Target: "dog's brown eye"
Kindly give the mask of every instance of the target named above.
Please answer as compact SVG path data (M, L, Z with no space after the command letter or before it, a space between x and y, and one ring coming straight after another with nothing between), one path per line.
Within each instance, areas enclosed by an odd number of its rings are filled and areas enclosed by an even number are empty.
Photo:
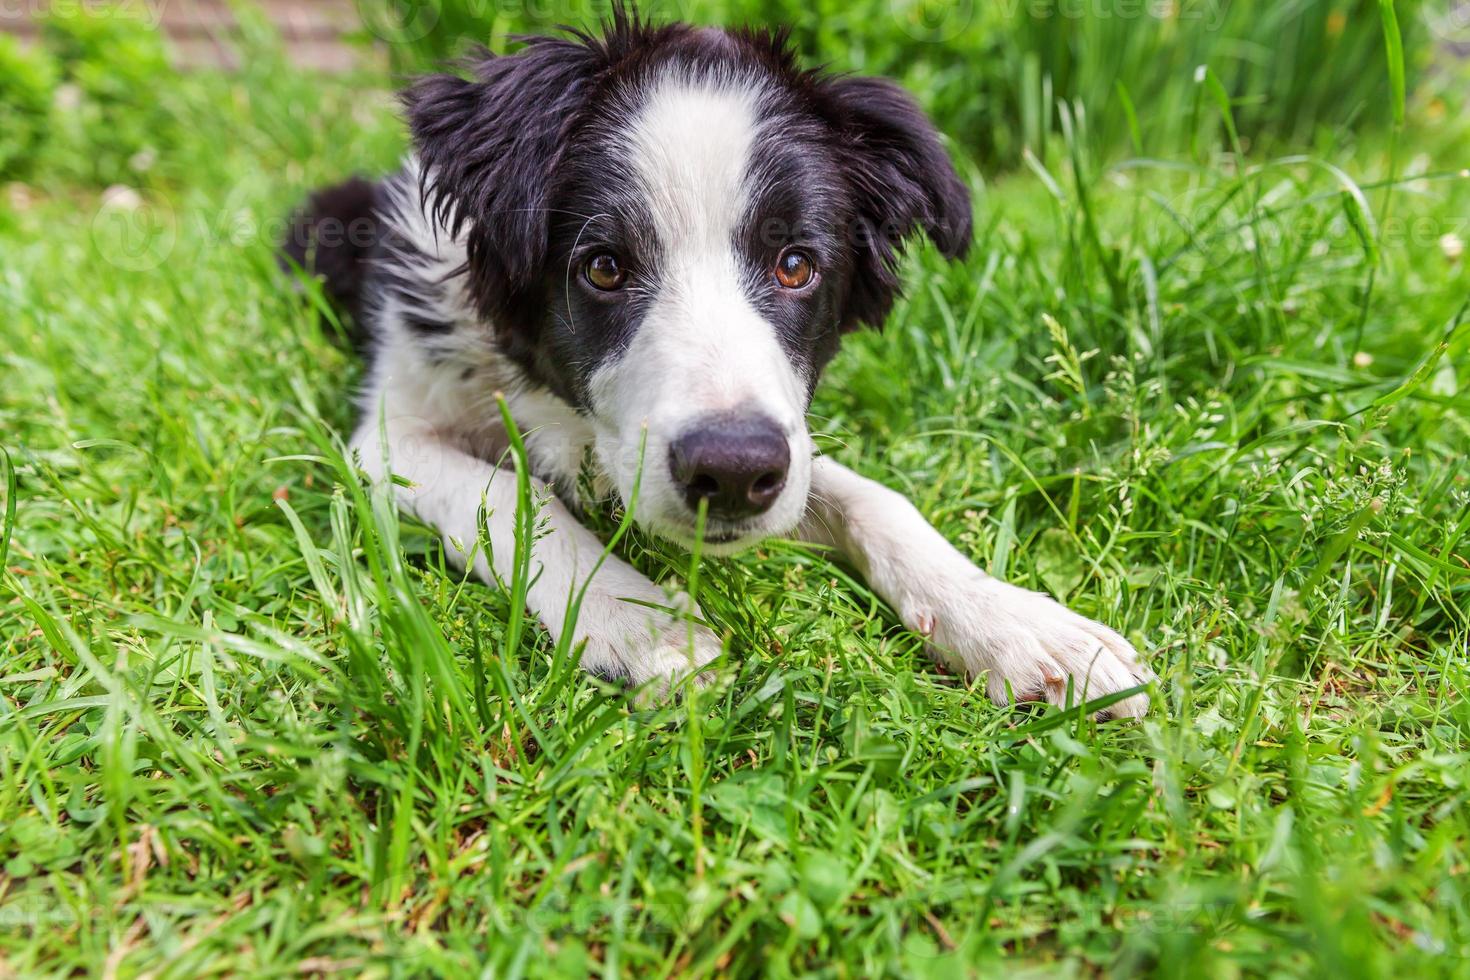
M597 289L605 291L615 291L624 285L627 275L615 256L610 253L598 253L587 262L585 274L587 281Z
M776 278L783 287L794 290L804 288L811 283L815 275L815 266L810 256L803 251L793 249L783 252L778 261L776 271Z

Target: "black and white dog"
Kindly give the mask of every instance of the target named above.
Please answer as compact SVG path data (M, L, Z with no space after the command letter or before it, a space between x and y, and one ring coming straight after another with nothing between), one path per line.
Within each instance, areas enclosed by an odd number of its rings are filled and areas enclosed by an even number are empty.
M658 689L705 666L722 652L718 635L688 621L699 613L614 557L596 570L574 624L567 623L568 596L584 584L605 547L570 510L585 461L603 489L630 503L640 526L684 544L692 542L704 506L706 552L731 553L772 536L791 535L837 549L945 663L969 676L984 675L992 699L1091 699L1130 688L1153 676L1119 633L982 572L939 535L904 498L815 452L804 418L818 378L846 331L880 325L897 295L899 247L921 230L951 259L966 252L972 229L971 200L932 127L913 101L891 82L801 70L781 34L648 24L618 10L600 33L533 39L514 56L480 56L470 77L435 74L404 95L416 149L401 171L378 184L356 180L316 194L294 227L287 253L318 274L363 330L372 359L353 448L375 480L397 475L400 505L440 531L449 551L487 582L508 581L515 561L516 476L497 466L508 447L496 396L502 393L527 445L540 507L528 605L555 638L571 630L586 670ZM1148 701L1140 693L1111 706L1113 715L1141 715Z

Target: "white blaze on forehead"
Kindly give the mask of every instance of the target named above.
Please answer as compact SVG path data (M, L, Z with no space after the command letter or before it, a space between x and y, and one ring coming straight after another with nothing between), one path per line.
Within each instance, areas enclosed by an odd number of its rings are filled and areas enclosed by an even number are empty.
M736 410L763 411L790 433L802 426L806 389L777 337L775 326L758 313L748 292L763 286L746 266L738 240L752 204L751 185L760 179L754 158L761 127L762 83L754 77L731 74L696 77L672 69L652 85L630 126L625 142L631 174L639 185L656 250L646 284L652 295L627 351L600 386L595 378L592 388L622 387L614 399L621 407L636 403L634 410L653 427L675 427L699 415Z
M746 206L746 176L759 125L757 105L760 91L752 81L709 79L694 82L671 73L655 85L629 133L630 162L643 189L661 246L672 253L728 251Z

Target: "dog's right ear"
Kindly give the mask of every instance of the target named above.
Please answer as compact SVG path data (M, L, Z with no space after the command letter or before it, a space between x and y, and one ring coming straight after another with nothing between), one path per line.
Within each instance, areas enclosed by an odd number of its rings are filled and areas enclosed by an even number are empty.
M971 196L944 147L936 129L912 97L888 79L844 76L830 79L823 85L842 150L843 167L858 210L852 231L858 271L854 277L843 317L844 330L863 324L880 326L899 294L898 260L904 243L921 231L950 259L962 258L970 245L973 223Z
M516 54L498 57L483 51L473 63L473 78L441 73L423 78L402 96L422 166L423 194L434 219L457 237L463 232L467 244L470 284L476 301L490 318L504 317L516 304L517 298L537 285L546 259L549 233L548 194L568 123L584 103L588 86L604 62L595 48L567 38L536 38Z

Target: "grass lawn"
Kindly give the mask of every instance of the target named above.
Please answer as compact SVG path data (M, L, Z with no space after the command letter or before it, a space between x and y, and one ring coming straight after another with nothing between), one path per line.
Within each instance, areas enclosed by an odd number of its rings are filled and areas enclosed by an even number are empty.
M977 189L977 245L961 267L918 253L906 268L910 294L882 332L852 336L818 393L812 416L824 451L909 494L942 530L992 573L1047 592L1126 633L1160 674L1146 720L1101 726L1075 712L994 708L976 686L939 672L879 600L820 552L780 542L738 559L701 561L634 533L624 551L656 580L688 582L729 648L715 687L678 705L645 709L583 675L499 593L450 571L435 536L361 483L340 452L358 370L319 311L291 295L270 254L277 222L303 190L351 171L384 169L404 147L383 78L317 81L263 60L236 78L197 76L184 83L202 111L180 139L173 178L131 191L38 181L0 198L0 494L0 974L526 973L954 975L970 970L1156 971L1173 976L1455 974L1470 956L1470 326L1465 326L1470 197L1464 125L1416 104L1394 150L1389 135L1313 147L1311 159L1236 155L1227 139L1162 161L1099 159L1061 138L1008 177L965 169Z

